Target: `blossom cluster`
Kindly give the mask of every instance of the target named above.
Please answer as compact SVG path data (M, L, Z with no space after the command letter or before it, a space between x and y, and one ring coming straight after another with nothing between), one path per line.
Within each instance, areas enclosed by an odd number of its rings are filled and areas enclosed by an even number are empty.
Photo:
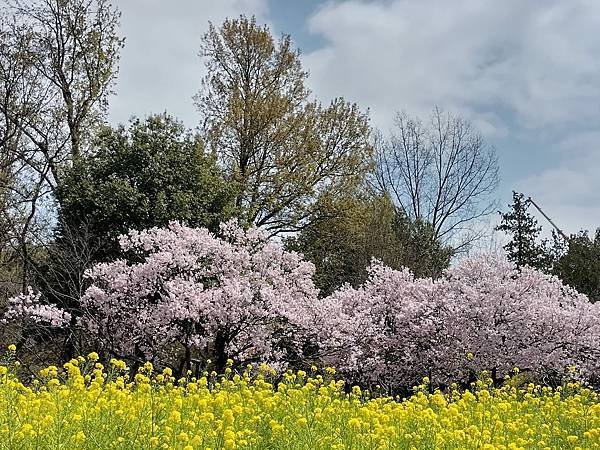
M369 267L370 278L360 287L344 286L328 297L320 299L312 281L314 266L296 253L285 250L256 229L244 230L233 221L222 224L219 236L174 222L167 227L130 232L120 238L124 259L96 265L88 274L92 284L79 301L77 325L101 350L140 363L147 359L166 364L179 364L180 370L191 367L191 359L212 359L220 371L230 357L239 365L262 360L281 367L309 365L314 362L337 367L350 380L367 385L380 385L392 391L411 386L426 374L438 386L457 381L468 382L477 373L486 369L498 380L517 367L535 379L560 380L568 367L574 367L583 381L600 377L600 304L593 304L558 279L527 267L518 269L504 258L485 256L463 259L437 280L415 278L409 270L393 270L376 261ZM70 315L53 306L42 304L39 294L30 293L13 299L5 319L27 318L59 327L69 322Z
M54 305L42 303L41 298L41 293L34 293L32 289L28 287L28 292L20 294L9 299L9 306L2 320L5 323L17 321L24 322L29 322L39 326L62 327L68 324L71 319L71 315L67 312Z
M319 345L325 350L324 361L345 371L351 379L394 386L412 384L425 374L441 384L457 381L466 381L481 370L489 370L498 378L508 374L516 367L538 379L548 376L560 377L567 367L576 367L579 374L585 378L598 373L600 357L600 307L553 277L527 267L518 269L504 258L482 256L463 260L449 270L440 280L415 279L408 270L396 271L376 263L371 266L369 280L357 289L347 286L322 300L319 309Z
M294 319L318 294L311 280L315 267L295 253L285 251L279 246L270 242L258 229L243 230L233 222L222 224L220 239L205 229L195 229L173 222L166 228L155 228L139 232L133 231L121 238L121 246L131 259L96 265L89 274L93 282L80 301L85 314L81 319L81 325L100 339L110 350L117 350L117 354L158 358L163 350L176 343L205 357L214 356L221 367L228 357L240 361L262 360L275 363L284 359L302 344L295 339L301 334L294 332Z

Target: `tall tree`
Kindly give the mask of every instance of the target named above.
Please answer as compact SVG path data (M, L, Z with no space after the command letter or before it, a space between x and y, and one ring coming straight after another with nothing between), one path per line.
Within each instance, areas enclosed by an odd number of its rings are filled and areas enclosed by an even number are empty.
M310 92L305 84L308 73L302 69L298 51L293 48L290 36L286 35L276 42L267 26L257 26L255 19L242 16L235 20L227 20L217 29L213 24L203 38L201 50L208 71L196 100L208 146L216 153L228 176L237 189L236 203L242 222L262 227L273 234L301 229L313 215L319 196L325 192L343 192L362 179L370 167L372 158L368 119L355 105L338 98L327 107L309 99Z
M18 292L18 283L20 279L20 275L18 254L14 249L15 241L11 232L16 223L21 219L18 209L15 207L11 190L14 185L11 162L0 157L0 305L11 296Z
M558 245L566 248L558 257L552 267L552 273L556 275L566 284L574 288L579 292L587 295L592 302L597 302L600 298L600 229L597 229L593 239L590 238L587 231L581 231L576 235L572 235L566 244L562 240L558 240Z
M375 181L378 188L391 195L396 205L412 220L418 219L431 224L436 239L452 246L457 251L464 249L482 234L477 225L479 220L492 213L495 203L490 197L498 185L498 163L494 148L486 144L482 136L463 117L444 113L436 107L427 123L402 113L396 116L395 129L389 138L377 137L376 144L377 171Z
M23 137L32 149L41 155L51 167L51 174L56 180L60 178L59 168L61 164L76 158L84 152L89 130L103 114L116 76L120 50L124 41L118 34L120 13L106 0L36 0L25 2L18 0L9 0L2 22L2 33L5 44L1 46L0 61L2 68L2 92L4 101L0 103L0 111L3 121Z
M13 162L13 173L18 174L15 179L19 184L13 190L14 200L24 213L25 219L11 228L12 236L18 240L23 266L23 284L28 283L29 243L36 220L46 208L41 206L60 185L64 169L85 153L94 128L102 120L116 75L120 50L124 42L118 33L120 14L107 0L7 0L0 14L0 152Z
M140 230L157 226L166 226L173 219L194 227L206 227L216 231L220 222L229 218L232 211L232 191L226 184L213 156L205 153L204 146L199 136L193 134L174 118L165 114L148 116L145 120L132 119L128 128L121 126L115 128L105 127L99 134L91 154L82 158L65 173L64 183L59 191L61 228L66 226L69 234L80 228L92 237L92 242L102 242L95 259L108 260L116 258L119 254L118 237L132 229Z
M537 220L528 212L529 204L522 193L513 192L513 203L509 206L510 210L505 213L500 213L501 217L501 222L495 229L501 231L511 236L511 240L503 246L507 254L509 261L513 262L519 268L526 265L540 269L547 269L549 265L549 256L544 245L537 242L542 229L538 224Z

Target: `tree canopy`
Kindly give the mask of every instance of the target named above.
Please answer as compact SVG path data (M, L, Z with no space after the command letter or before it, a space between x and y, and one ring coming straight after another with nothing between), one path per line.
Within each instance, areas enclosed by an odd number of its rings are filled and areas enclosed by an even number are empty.
M310 98L310 92L305 84L308 74L302 67L298 51L293 48L290 36L284 35L276 42L267 26L257 26L255 19L242 16L238 19L228 19L218 28L211 24L202 41L201 54L209 71L195 100L203 119L201 123L208 147L217 155L226 175L236 188L236 205L241 223L257 225L269 231L272 235L301 229L314 214L319 196L326 192L342 192L363 179L371 166L372 150L369 140L368 116L355 105L338 98L326 106Z
M315 283L323 295L328 295L346 282L356 287L367 279L369 266L374 258L394 269L409 268L416 276L438 278L449 265L453 252L450 247L445 246L436 239L431 225L419 219L413 221L394 205L387 194L378 194L366 191L329 201L320 205L319 213L323 215L320 220L315 219L296 236L287 240L286 247L300 252L316 266Z
M155 226L165 226L173 219L192 226L203 226L213 230L232 213L232 193L226 184L213 156L206 153L200 138L189 131L173 117L163 114L150 116L143 120L133 118L128 127L104 128L96 140L92 154L81 158L65 175L65 183L59 193L61 224L72 229L85 227L93 239L103 241L103 249L97 256L102 259L118 256L117 237L131 229L143 229Z
M501 217L501 222L495 229L501 231L511 236L510 241L503 246L509 260L514 263L519 267L526 265L541 269L548 269L550 264L548 249L545 244L537 242L543 227L538 225L537 219L528 212L530 204L525 198L524 194L513 191L513 203L509 206L510 210L505 213L500 213Z

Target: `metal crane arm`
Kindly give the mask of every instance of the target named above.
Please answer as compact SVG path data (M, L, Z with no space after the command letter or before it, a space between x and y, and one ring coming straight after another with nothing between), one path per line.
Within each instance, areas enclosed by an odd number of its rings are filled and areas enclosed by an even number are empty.
M543 210L537 205L531 197L528 197L527 201L533 205L545 218L556 230L565 240L567 242L569 242L570 238L551 220L549 216L545 214Z

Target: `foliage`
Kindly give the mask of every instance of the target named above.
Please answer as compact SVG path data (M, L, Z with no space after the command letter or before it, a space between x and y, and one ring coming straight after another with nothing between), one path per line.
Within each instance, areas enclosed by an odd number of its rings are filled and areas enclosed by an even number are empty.
M416 277L423 278L428 277L436 279L442 275L445 269L449 267L451 259L456 251L452 246L444 244L437 238L432 224L422 219L412 220L396 208L392 228L395 240L402 247L398 259L391 268L407 267Z
M591 302L596 302L600 297L600 231L597 231L595 236L592 240L586 231L582 231L577 234L572 235L567 239L553 231L553 242L550 246L547 240L538 241L542 229L532 215L528 213L529 203L521 193L513 192L513 204L508 206L512 209L506 213L501 213L502 221L496 229L511 235L511 240L503 247L506 251L508 259L513 262L519 267L526 265L534 267L557 276L566 284L583 294L587 295Z
M392 268L408 267L418 277L439 277L444 269L448 267L452 251L434 239L432 227L420 220L412 221L393 205L387 195L374 195L366 193L326 202L322 201L317 210L320 218L315 217L298 235L286 241L287 247L303 254L305 258L315 264L315 284L320 290L322 295L328 295L345 283L349 283L356 287L365 281L368 276L367 269L373 257Z
M32 385L26 386L10 372L15 366L0 366L0 431L4 448L47 449L63 446L81 449L116 448L139 449L169 448L183 450L200 448L243 449L283 448L288 449L324 448L389 449L434 448L448 449L573 448L600 449L600 400L598 393L574 383L555 389L532 385L518 389L509 384L496 390L485 379L477 382L471 391L427 392L426 380L415 391L414 395L402 402L372 394L355 387L345 393L343 382L332 379L333 369L307 374L301 371L281 374L280 382L274 370L265 365L248 367L245 371L236 374L228 367L222 376L208 371L176 381L169 368L154 373L152 364L146 364L138 374L130 374L123 361L113 360L105 368L97 362L98 355L92 353L86 358L73 359L60 370L56 367L43 368Z
M59 183L61 167L84 153L86 140L91 129L106 110L107 100L115 81L120 53L124 40L118 33L120 12L105 0L33 0L25 4L18 0L8 0L2 12L0 33L4 45L0 46L0 63L3 68L0 86L2 97L0 112L10 134L20 134L21 144L37 154L49 168L54 183Z
M337 98L327 107L309 99L310 91L304 86L308 73L302 69L298 51L293 48L291 38L286 35L276 42L267 26L258 26L255 20L242 16L238 19L226 20L218 29L212 25L202 40L201 56L205 58L207 72L196 100L202 119L206 142L217 155L229 179L237 188L236 204L241 224L261 226L273 234L300 229L313 212L318 198L325 192L339 194L361 181L371 166L372 149L369 143L369 128L367 115L359 110L358 106Z
M106 0L4 0L0 9L0 148L0 173L5 169L4 162L9 161L9 174L14 175L7 186L0 187L0 192L7 187L11 193L11 200L8 206L12 217L8 235L20 264L19 273L23 290L33 279L32 275L36 261L36 245L47 240L55 210L50 197L61 187L63 171L89 150L90 139L105 116L108 100L115 82L120 54L124 39L119 35L120 12Z
M600 298L600 229L596 231L594 239L589 238L587 231L583 231L576 235L571 236L569 240L566 244L562 240L558 242L559 246L561 243L567 247L556 259L551 270L556 275L566 284L572 287L578 291L588 296L589 300L596 303Z
M503 246L507 254L507 258L519 267L526 265L543 270L548 269L551 263L548 250L545 244L539 244L537 241L541 232L542 228L534 217L528 213L529 203L525 198L523 194L513 191L513 203L509 205L510 211L501 214L501 223L495 229L511 235L511 239L507 244Z
M102 243L94 259L110 260L120 256L118 241L118 236L132 229L140 230L156 226L165 226L173 219L194 227L207 227L216 231L219 223L231 214L231 193L222 177L214 159L206 154L199 138L184 128L183 124L170 116L163 114L149 116L145 120L133 119L128 127L104 128L95 142L93 154L80 159L65 175L64 185L59 192L61 226L59 230L59 239L66 234L85 231L90 244Z
M415 279L408 270L396 271L376 263L370 269L370 278L359 289L346 286L321 301L314 320L318 342L326 364L337 366L349 379L371 385L379 384L393 390L412 385L425 373L437 384L446 384L453 381L468 381L474 372L489 370L495 378L500 378L516 367L526 370L536 379L551 377L559 379L567 365L574 364L588 377L597 374L600 343L599 309L584 296L565 286L555 277L551 277L526 266L519 270L507 261L488 257L462 260L439 280Z

